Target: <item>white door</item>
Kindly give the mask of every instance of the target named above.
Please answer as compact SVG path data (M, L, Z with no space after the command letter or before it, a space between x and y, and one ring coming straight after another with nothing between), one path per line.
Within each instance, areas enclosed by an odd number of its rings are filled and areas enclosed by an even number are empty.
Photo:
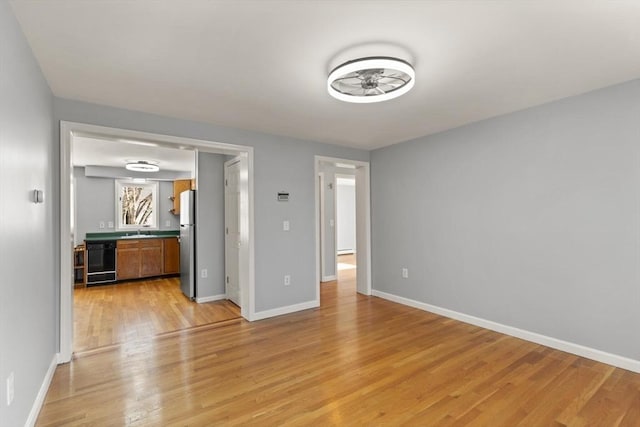
M240 177L241 167L239 159L233 159L225 163L225 259L226 293L227 299L231 301L240 307L239 265L241 242L241 231L240 210L241 196Z

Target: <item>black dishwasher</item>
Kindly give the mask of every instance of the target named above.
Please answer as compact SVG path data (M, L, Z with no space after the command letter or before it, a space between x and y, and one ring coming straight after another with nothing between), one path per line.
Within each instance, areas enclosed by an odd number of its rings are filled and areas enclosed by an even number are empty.
M87 286L92 286L116 282L116 241L92 241L86 243L87 251Z

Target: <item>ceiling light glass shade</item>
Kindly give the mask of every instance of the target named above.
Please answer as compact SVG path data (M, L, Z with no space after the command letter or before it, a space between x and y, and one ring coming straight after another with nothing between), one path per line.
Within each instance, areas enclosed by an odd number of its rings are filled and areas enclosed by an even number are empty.
M349 61L335 68L328 76L327 87L329 94L335 98L343 101L355 103L370 103L388 100L398 97L408 92L415 85L415 69L407 62L396 58L386 57L368 57Z
M160 170L159 165L146 161L140 160L133 162L128 162L125 167L128 170L139 172L156 172Z

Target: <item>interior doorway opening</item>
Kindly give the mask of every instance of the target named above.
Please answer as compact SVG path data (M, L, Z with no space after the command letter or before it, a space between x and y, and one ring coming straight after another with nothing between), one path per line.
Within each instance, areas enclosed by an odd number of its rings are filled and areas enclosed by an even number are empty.
M325 283L337 283L342 281L355 284L355 290L360 294L371 295L370 262L370 208L369 185L369 164L365 162L316 156L315 170L316 176L317 288L318 299L320 299L320 286Z
M60 333L58 363L69 362L73 353L74 297L74 280L76 276L73 265L76 227L74 191L73 184L73 145L75 138L95 137L108 142L119 143L125 141L138 146L153 146L176 150L193 151L197 153L217 154L242 158L242 188L244 204L240 213L244 227L244 231L238 262L238 278L242 317L251 321L255 314L254 284L253 197L253 148L251 147L156 134L61 121L60 138L61 143L60 158L61 162L60 173L61 190L60 199L60 225L61 235L60 258ZM199 298L194 298L199 304L225 298L225 294ZM198 183L200 172L196 163L195 182ZM208 273L195 270L198 275L206 278Z

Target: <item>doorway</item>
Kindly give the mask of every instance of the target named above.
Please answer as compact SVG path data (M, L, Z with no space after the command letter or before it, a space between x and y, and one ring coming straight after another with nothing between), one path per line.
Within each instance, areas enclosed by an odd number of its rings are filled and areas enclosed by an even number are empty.
M58 355L58 363L69 362L73 352L73 269L68 267L73 265L72 259L75 228L73 210L72 150L74 138L86 136L94 136L113 141L130 141L170 148L243 157L244 161L242 190L246 201L241 212L242 220L245 225L246 234L240 254L240 262L239 285L243 301L241 315L250 320L254 315L254 253L253 230L253 147L235 145L156 134L63 121L61 125L60 178L61 182L60 205L60 226L61 230L60 263L60 351ZM196 166L196 183L198 179L198 171Z
M356 236L356 203L355 180L355 170L353 174L335 174L335 247L337 259L336 268L338 286L357 281Z
M369 163L344 159L316 156L315 161L316 191L316 259L317 295L319 300L321 282L336 280L341 276L339 268L349 271L351 280L355 279L355 288L358 293L365 295L371 295L370 252L370 205L369 182ZM338 255L338 230L340 226L337 220L337 179L351 180L355 196L354 226L355 230L355 242L347 245L354 248L344 248L345 255Z

